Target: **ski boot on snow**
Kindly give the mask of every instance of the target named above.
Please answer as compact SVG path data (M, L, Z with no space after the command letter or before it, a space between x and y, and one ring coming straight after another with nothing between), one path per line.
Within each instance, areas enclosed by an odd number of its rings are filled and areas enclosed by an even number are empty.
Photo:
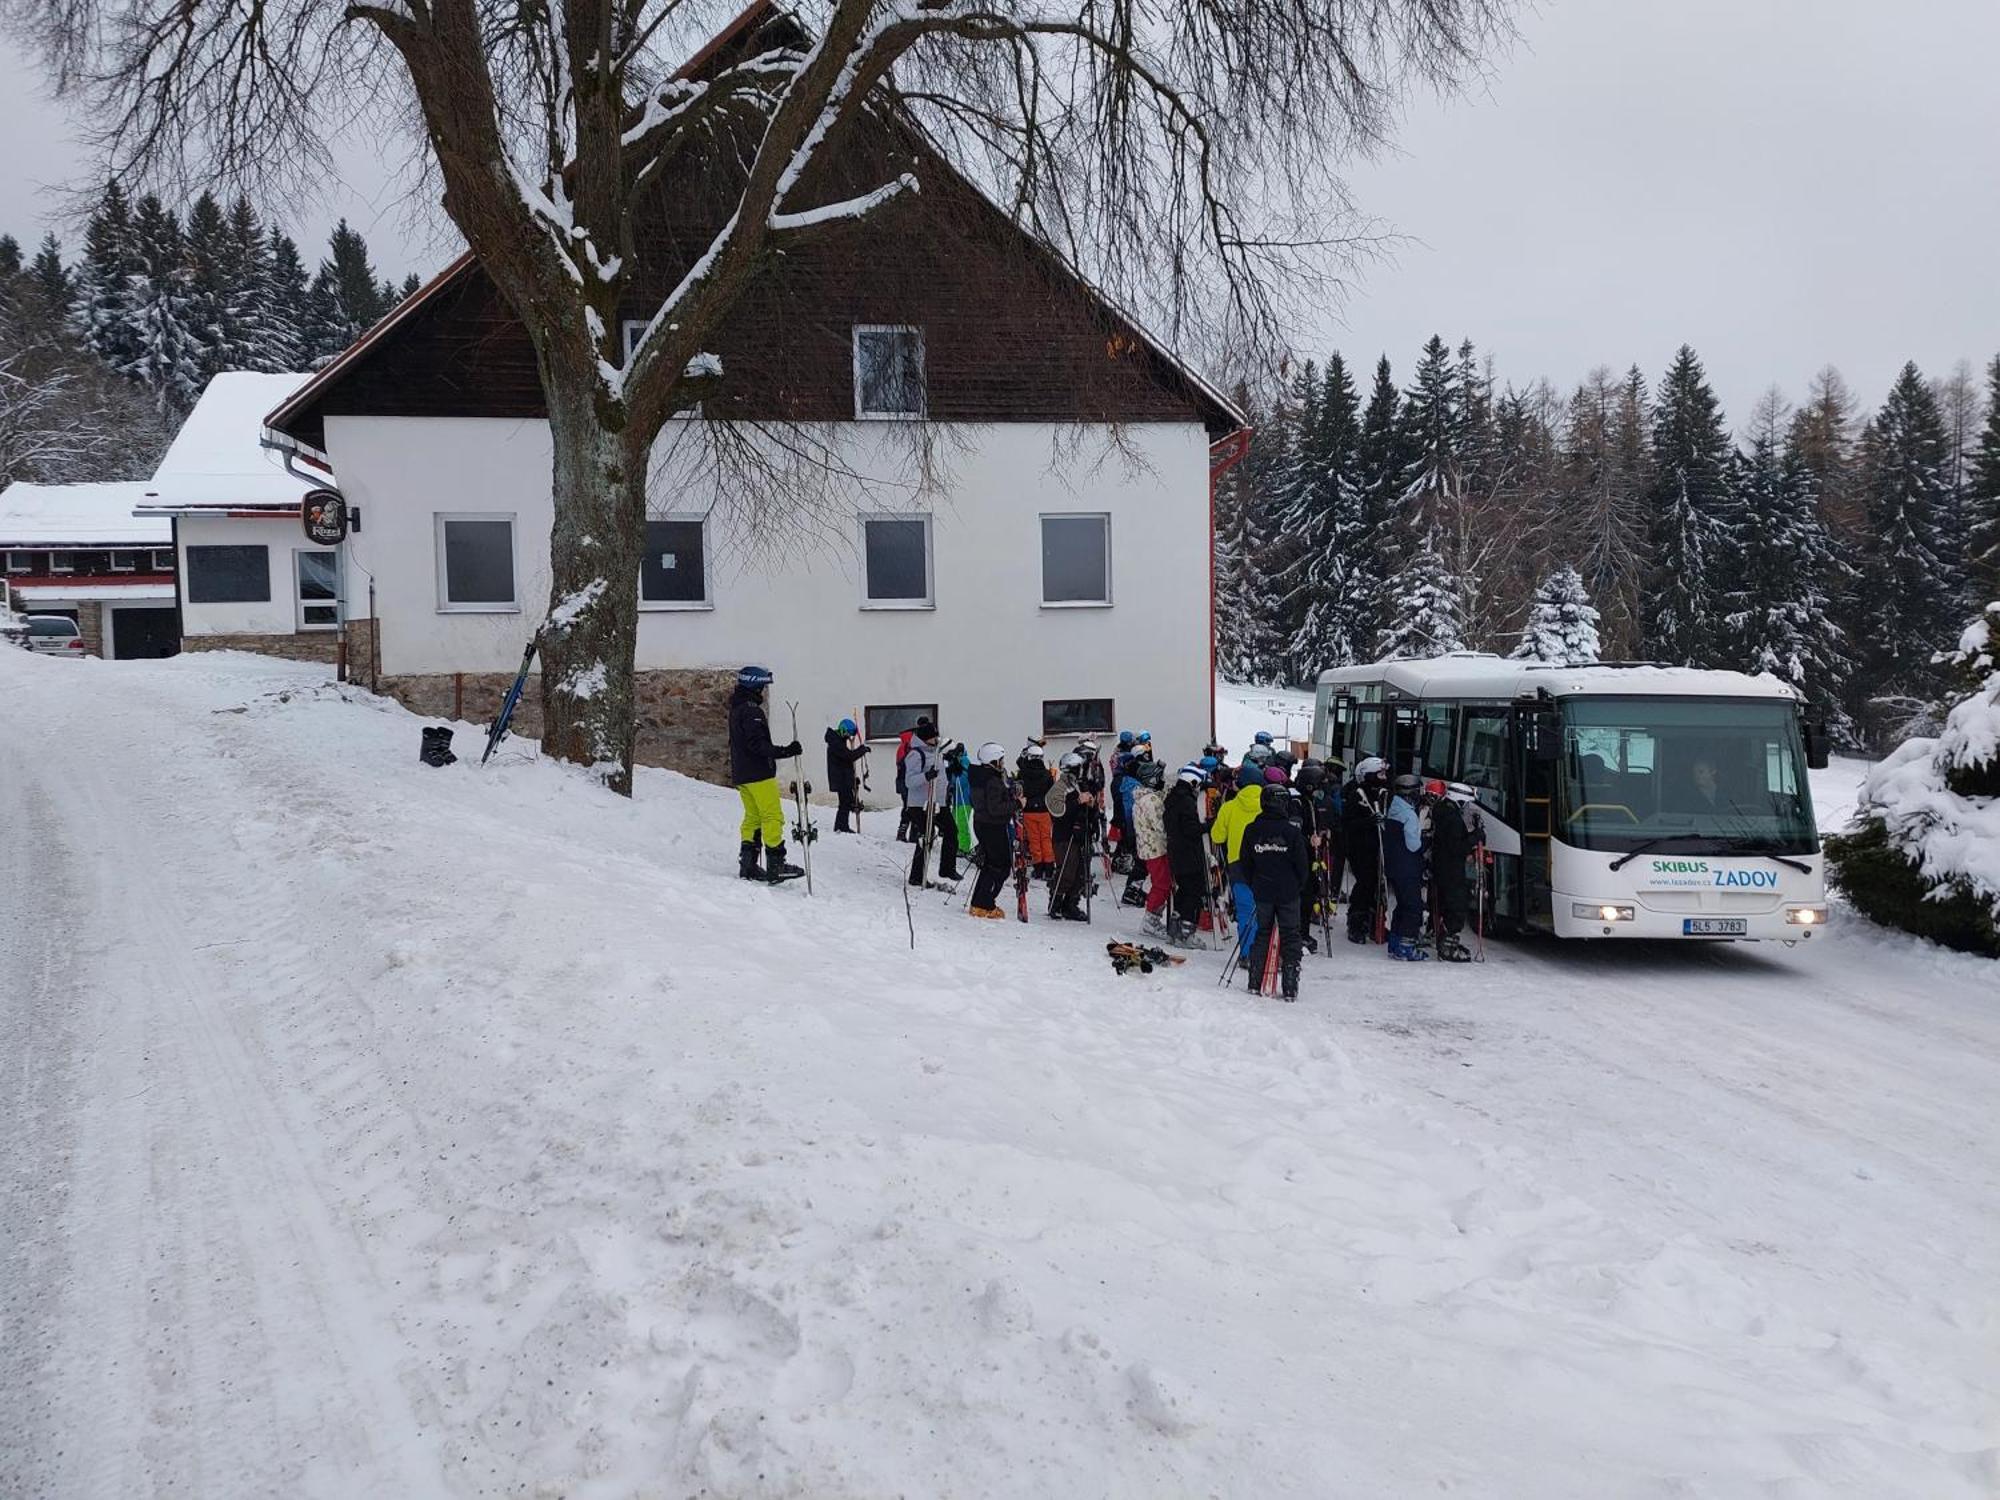
M1089 917L1077 900L1073 899L1068 902L1058 906L1053 914L1059 920L1089 923Z
M768 883L776 884L803 877L803 868L787 863L787 847L782 843L764 850L765 861L764 878Z
M1146 913L1141 924L1145 934L1155 936L1167 936L1168 926L1162 912L1152 911Z
M1473 955L1456 934L1445 934L1439 939L1436 949L1436 957L1442 961L1454 963L1469 963L1473 961Z
M763 880L764 876L759 863L760 851L757 841L741 842L739 849L739 877L748 880Z
M1300 973L1298 964L1284 964L1281 970L1281 999L1286 1002L1296 1002L1299 994Z
M1167 945L1178 948L1193 948L1197 946L1195 924L1182 921L1177 918L1171 918L1166 922L1165 939Z
M1429 957L1428 953L1409 940L1392 935L1388 940L1387 952L1390 959L1408 962L1417 962L1426 961Z

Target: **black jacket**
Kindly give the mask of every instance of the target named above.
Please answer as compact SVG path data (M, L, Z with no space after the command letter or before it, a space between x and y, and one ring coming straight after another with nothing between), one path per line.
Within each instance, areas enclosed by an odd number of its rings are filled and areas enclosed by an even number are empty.
M1356 781L1351 781L1344 787L1341 832L1344 851L1351 865L1373 873L1379 864L1380 845L1377 834L1379 815L1368 793Z
M1094 803L1086 805L1078 793L1091 790L1069 779L1067 774L1057 780L1045 803L1053 818L1053 832L1056 839L1066 843L1072 840L1081 840L1088 849L1099 823L1100 808Z
M729 724L730 765L732 785L739 786L776 778L776 760L798 755L801 749L797 742L784 746L774 746L759 690L739 684L732 695Z
M1004 772L994 765L975 765L968 773L971 815L976 822L997 823L1011 822L1017 810L1015 798Z
M855 765L869 751L865 744L855 745L849 744L849 738L836 727L830 727L825 732L827 767L827 791L837 794L851 791L856 783Z
M1239 877L1250 885L1258 904L1298 901L1311 881L1311 865L1306 840L1298 824L1285 814L1273 811L1260 814L1244 833L1238 867Z
M1465 866L1472 849L1472 838L1466 819L1464 805L1449 799L1442 799L1433 806L1431 827L1432 867L1438 881L1462 885L1466 877Z
M1163 815L1170 869L1177 875L1205 873L1206 859L1203 846L1202 807L1198 790L1193 783L1178 781L1165 797Z
M1017 774L1022 793L1026 799L1030 810L1042 810L1047 795L1054 782L1054 777L1044 758L1021 756L1016 763Z

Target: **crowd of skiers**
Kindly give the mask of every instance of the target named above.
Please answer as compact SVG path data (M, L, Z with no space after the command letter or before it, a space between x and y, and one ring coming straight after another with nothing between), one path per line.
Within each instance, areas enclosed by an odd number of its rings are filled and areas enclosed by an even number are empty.
M1106 877L1125 874L1124 904L1144 907L1146 932L1183 949L1234 924L1236 957L1255 978L1267 970L1282 998L1296 999L1303 954L1332 933L1342 900L1349 942L1385 942L1391 959L1469 961L1464 935L1485 858L1483 829L1471 787L1397 775L1381 759L1302 761L1262 732L1234 766L1225 747L1212 743L1170 777L1147 732L1123 731L1108 756L1087 736L1051 764L1045 739L1031 735L1008 770L1005 746L989 740L972 753L922 716L896 743L897 838L913 845L908 880L915 887L936 882L956 887L963 857L978 867L967 908L974 918L1004 920L1000 895L1012 877L1024 921L1030 881L1045 885L1051 917L1088 922L1100 860ZM773 745L761 702L771 674L745 667L731 705L731 766L744 808L740 871L746 879L785 880L800 872L788 864L775 762L802 753L800 744ZM837 798L836 832L856 830L869 749L851 719L826 730L827 789Z

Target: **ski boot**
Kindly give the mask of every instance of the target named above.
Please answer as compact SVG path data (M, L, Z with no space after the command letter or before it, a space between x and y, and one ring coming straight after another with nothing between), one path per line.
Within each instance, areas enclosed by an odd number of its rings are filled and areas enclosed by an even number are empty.
M1305 949L1310 954L1317 955L1319 951L1319 945L1315 936L1310 932L1303 932L1302 939Z
M1167 920L1165 934L1165 940L1169 946L1180 948L1192 948L1196 946L1195 935L1196 930L1195 925L1175 918Z
M1168 928L1162 913L1155 911L1147 912L1142 922L1142 928L1147 935L1162 936L1167 934Z
M1391 935L1388 941L1388 955L1391 959L1409 962L1421 962L1428 960L1429 954L1407 939Z
M1087 922L1091 919L1076 899L1072 899L1058 906L1054 914L1057 919L1066 921Z
M1299 966L1295 963L1281 965L1281 999L1286 1002L1296 1002L1299 994L1300 975Z
M1473 955L1456 934L1445 934L1439 940L1436 950L1436 957L1442 961L1454 963L1469 963L1473 961Z
M762 881L765 877L759 865L759 844L755 841L741 842L739 849L739 878Z
M787 848L782 843L764 850L765 862L764 879L770 883L779 883L803 877L804 870L787 862Z

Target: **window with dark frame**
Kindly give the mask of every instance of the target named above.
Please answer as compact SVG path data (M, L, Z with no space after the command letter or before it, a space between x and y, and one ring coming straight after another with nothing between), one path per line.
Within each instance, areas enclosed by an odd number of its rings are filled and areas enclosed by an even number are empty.
M862 519L866 602L871 605L930 606L933 602L931 586L931 517L926 514L913 516L870 516Z
M1109 733L1115 731L1115 705L1113 699L1044 700L1042 706L1043 735L1052 736Z
M437 516L439 609L443 611L511 611L517 609L513 547L514 524L512 516L472 514Z
M926 402L923 331L915 326L857 325L852 334L856 419L913 419L925 416Z
M646 522L646 543L641 565L641 600L644 605L702 606L711 603L708 591L705 549L705 520L698 518L671 518Z
M191 545L186 548L187 564L184 596L191 603L269 602L270 598L269 548L261 544L242 545Z
M1042 599L1043 605L1110 605L1111 599L1110 518L1106 512L1071 514L1046 514L1041 517Z
M935 723L938 716L938 705L932 704L867 705L863 711L863 730L865 739L872 741L895 740L906 730L913 728L919 717L928 717Z

